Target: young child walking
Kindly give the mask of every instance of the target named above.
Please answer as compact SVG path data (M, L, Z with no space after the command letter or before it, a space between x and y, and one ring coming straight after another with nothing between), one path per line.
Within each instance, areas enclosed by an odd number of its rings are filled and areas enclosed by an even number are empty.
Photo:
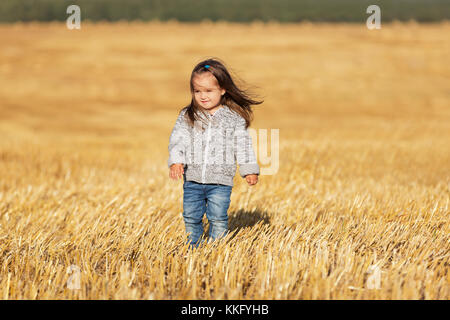
M240 175L251 187L257 183L260 170L253 150L251 138L248 129L253 117L251 106L263 103L250 97L245 91L238 88L223 63L217 59L208 59L197 64L191 73L190 84L192 99L190 103L180 111L169 139L169 154L168 165L170 178L176 180L183 177L183 216L186 230L191 247L196 247L201 243L204 227L202 221L205 212L209 223L209 237L213 240L225 236L228 231L228 211L237 161Z

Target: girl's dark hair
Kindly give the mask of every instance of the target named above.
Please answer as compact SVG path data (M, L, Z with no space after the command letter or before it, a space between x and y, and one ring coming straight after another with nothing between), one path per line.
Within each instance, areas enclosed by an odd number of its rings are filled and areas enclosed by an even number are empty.
M216 58L212 58L199 62L194 68L191 74L190 81L190 88L192 96L192 99L190 104L183 108L187 108L185 116L192 127L194 125L194 121L199 120L198 114L203 111L195 101L194 94L193 80L194 76L206 72L212 73L217 80L219 87L226 90L226 91L221 98L220 104L225 105L242 116L246 122L246 130L250 125L250 124L253 119L253 112L250 105L257 105L263 103L263 100L255 100L244 90L238 88L223 62ZM209 65L209 67L205 69L205 65Z

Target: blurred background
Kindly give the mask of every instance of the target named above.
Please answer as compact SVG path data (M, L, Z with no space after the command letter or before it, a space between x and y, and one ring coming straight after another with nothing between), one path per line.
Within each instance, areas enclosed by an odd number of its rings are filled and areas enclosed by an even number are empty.
M448 214L450 171L450 1L438 0L367 1L363 0L212 0L73 0L1 0L0 9L0 223L1 296L5 298L209 298L288 299L419 298L448 299ZM179 111L190 102L189 78L194 65L210 56L222 59L241 86L265 101L254 108L253 129L280 129L279 171L275 175L261 176L258 184L251 188L237 174L229 213L231 229L242 232L238 243L249 246L246 254L218 250L204 271L201 258L192 258L199 271L198 282L179 281L187 276L183 254L178 255L184 229L182 215L182 182L169 180L167 164L169 137ZM362 269L381 260L383 268L383 287L376 291L351 291L347 286L364 287ZM83 269L81 292L65 289L66 269L72 262ZM283 236L280 227L290 231L290 244L272 269L264 269L279 242L272 239ZM81 8L81 30L66 27L67 7L74 3ZM381 8L381 29L368 30L366 7L374 4ZM325 237L336 260L322 258L313 247ZM227 274L213 268L218 260L221 266L239 266L245 269ZM255 236L247 233L261 234L265 249L250 245ZM322 267L305 270L315 258Z
M205 19L213 21L221 21L248 22L256 20L266 22L272 20L283 22L318 21L339 22L354 22L359 23L366 19L365 9L370 5L378 5L383 11L383 22L395 20L403 21L410 20L421 22L441 21L450 18L450 4L445 0L342 0L338 1L330 0L168 0L131 0L127 1L109 0L3 0L0 6L0 21L8 22L25 21L65 21L65 16L60 14L65 11L68 5L75 4L80 5L84 20L99 21L138 20L147 21L157 19L163 21L173 19L184 22L197 22Z

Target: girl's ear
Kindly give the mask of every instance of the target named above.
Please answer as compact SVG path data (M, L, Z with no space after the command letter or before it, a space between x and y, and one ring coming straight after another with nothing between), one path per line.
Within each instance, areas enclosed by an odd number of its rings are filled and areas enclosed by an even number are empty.
M225 89L221 89L221 95L223 96L225 94L226 90Z

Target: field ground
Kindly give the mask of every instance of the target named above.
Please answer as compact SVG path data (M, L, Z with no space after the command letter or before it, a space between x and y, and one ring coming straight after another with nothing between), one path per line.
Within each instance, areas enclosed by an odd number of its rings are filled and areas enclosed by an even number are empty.
M450 227L449 223L450 131L450 23L430 24L401 23L383 24L381 30L368 30L365 25L345 24L184 24L173 23L83 24L81 30L69 30L61 23L0 25L0 87L0 298L10 299L449 299ZM189 253L184 243L184 226L182 216L182 182L168 179L168 139L179 109L190 101L188 78L195 63L212 56L219 57L266 103L255 107L254 129L280 129L280 164L278 174L261 176L258 184L250 188L237 173L229 210L231 234L225 239ZM381 269L380 285L370 290L373 264ZM79 269L80 290L69 289L75 282Z

